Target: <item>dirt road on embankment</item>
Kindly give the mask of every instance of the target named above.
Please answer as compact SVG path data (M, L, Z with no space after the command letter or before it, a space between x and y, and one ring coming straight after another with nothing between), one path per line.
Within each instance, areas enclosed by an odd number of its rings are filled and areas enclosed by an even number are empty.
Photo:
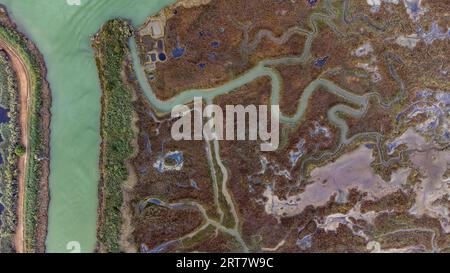
M29 105L30 81L29 74L25 64L19 55L8 45L4 42L0 40L0 48L6 52L10 60L17 77L17 81L19 94L19 101L20 105L19 110L19 121L21 136L21 143L27 149L24 155L20 157L18 165L18 184L17 219L17 223L15 239L15 246L18 253L24 253L24 217L25 185L27 160L29 155L28 134L28 113Z

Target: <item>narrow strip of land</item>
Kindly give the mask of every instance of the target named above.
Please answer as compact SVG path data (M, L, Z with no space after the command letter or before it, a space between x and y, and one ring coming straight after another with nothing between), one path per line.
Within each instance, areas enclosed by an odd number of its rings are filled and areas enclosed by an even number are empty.
M0 40L0 46L7 54L11 62L13 68L16 74L18 87L20 108L19 120L21 135L21 143L27 149L24 155L20 157L18 164L18 186L17 209L17 223L15 239L15 244L16 252L21 253L25 252L24 241L24 210L26 169L27 161L29 155L28 136L28 114L29 104L30 84L29 80L30 78L25 64L18 54L6 43Z

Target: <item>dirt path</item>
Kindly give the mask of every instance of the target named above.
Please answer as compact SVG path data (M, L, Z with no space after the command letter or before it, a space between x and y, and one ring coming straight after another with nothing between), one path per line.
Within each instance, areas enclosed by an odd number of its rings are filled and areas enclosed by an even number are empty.
M23 61L17 53L10 47L7 44L0 40L0 48L4 49L11 61L14 70L17 76L18 87L19 91L20 109L20 116L19 120L21 133L21 143L26 148L26 152L19 160L18 168L19 172L18 177L18 194L17 217L17 223L15 241L16 252L21 253L25 252L24 241L24 223L25 179L26 166L29 153L28 138L28 114L29 104L30 84L28 71Z

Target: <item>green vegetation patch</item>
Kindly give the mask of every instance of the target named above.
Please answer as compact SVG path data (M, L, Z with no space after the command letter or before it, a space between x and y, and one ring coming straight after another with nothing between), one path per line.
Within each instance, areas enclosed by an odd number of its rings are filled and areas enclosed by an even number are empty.
M100 161L102 172L103 190L103 205L98 232L98 238L106 252L120 252L119 242L122 219L120 210L123 202L122 190L121 186L128 176L126 161L133 153L132 141L134 136L132 128L132 92L122 80L122 71L129 52L128 41L132 34L132 28L125 20L113 20L108 22L102 27L93 44L97 54L97 65L103 93L102 100L102 118L101 122L102 154Z
M15 148L19 141L20 134L18 126L18 116L17 93L16 76L5 52L0 51L0 106L8 110L9 123L0 124L0 133L1 137L0 146L0 155L3 162L0 166L0 194L1 192L0 202L4 208L3 212L0 215L0 220L2 224L0 224L0 253L9 253L14 251L14 237L17 220L16 213L17 179L17 167L18 157L15 153Z

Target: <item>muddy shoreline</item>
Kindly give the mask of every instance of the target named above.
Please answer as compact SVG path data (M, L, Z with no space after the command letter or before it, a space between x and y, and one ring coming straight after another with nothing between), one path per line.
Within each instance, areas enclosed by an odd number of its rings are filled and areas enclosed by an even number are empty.
M40 52L35 44L24 34L18 31L16 25L9 16L6 6L0 5L0 10L2 19L0 23L19 34L25 43L26 46L37 61L39 65L39 70L42 84L40 98L42 102L41 109L39 110L40 120L39 128L41 133L41 138L43 149L39 159L40 161L40 171L41 173L38 184L39 190L38 194L36 236L36 249L32 250L24 249L24 252L34 251L39 253L44 252L46 248L45 243L47 235L48 221L48 211L50 199L49 190L50 158L50 137L51 131L50 127L51 115L51 106L52 100L50 86L46 78L47 76L47 70L43 56ZM28 99L34 99L32 96Z

